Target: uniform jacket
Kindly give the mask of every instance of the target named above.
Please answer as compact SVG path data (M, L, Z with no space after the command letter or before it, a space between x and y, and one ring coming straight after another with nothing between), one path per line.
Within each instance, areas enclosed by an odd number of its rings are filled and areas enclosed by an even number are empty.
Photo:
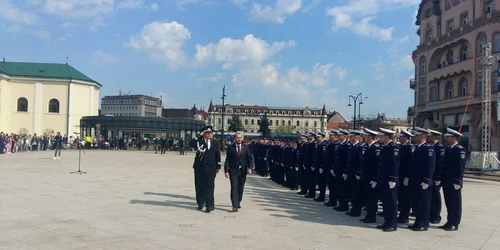
M415 145L414 145L410 143L406 143L402 145L401 144L399 154L400 158L400 162L399 175L400 180L402 180L405 178L409 178L409 170L410 170L413 158L413 154L415 150Z
M304 167L306 166L305 159L309 142L304 142L306 143L301 144L299 148L298 147L299 151L298 155L299 159L298 161L299 163L299 167Z
M361 142L358 143L353 145L352 145L349 150L348 155L348 162L347 167L344 172L346 174L351 177L353 177L356 175L361 176L361 172L362 156L365 149L364 148Z
M466 152L465 148L458 144L452 147L450 146L445 149L445 152L443 168L443 185L451 184L452 183L458 185L463 186L463 177L466 164Z
M410 169L410 186L419 186L422 182L427 184L432 187L433 183L433 177L435 169L436 158L436 154L433 146L427 143L425 143L420 146L416 145L416 148L414 152L413 157L412 165Z
M382 186L387 186L391 182L396 182L398 185L398 181L399 161L399 148L397 144L392 141L385 145L381 145L379 167L377 182Z
M315 166L317 169L322 168L323 170L325 166L326 150L328 143L326 140L322 140L324 141L317 143L317 145L315 153Z
M377 181L378 176L380 157L381 147L380 149L380 144L376 142L375 142L371 145L366 145L366 150L363 157L362 168L362 174L361 176L363 180L368 181Z
M220 169L222 164L221 161L221 157L220 152L219 145L217 141L211 138L210 145L210 149L208 149L204 138L200 136L196 139L192 139L189 144L189 146L197 150L193 167L198 170L203 170L206 172L215 172ZM199 144L200 149L205 150L204 153L197 149Z
M334 141L329 143L326 149L325 158L325 165L324 167L326 171L333 170L335 165L336 159L336 152L340 144L337 140Z
M338 176L343 174L346 170L348 166L349 151L351 146L352 146L350 142L348 141L344 141L346 142L341 143L337 150L336 155L336 163L334 167L335 174Z
M439 143L438 143L433 144L433 145L436 156L435 170L433 176L434 180L442 181L443 171L442 166L445 153L445 149L443 145Z
M308 143L307 148L305 159L305 163L306 167L314 167L315 154L317 143L316 141L312 141Z

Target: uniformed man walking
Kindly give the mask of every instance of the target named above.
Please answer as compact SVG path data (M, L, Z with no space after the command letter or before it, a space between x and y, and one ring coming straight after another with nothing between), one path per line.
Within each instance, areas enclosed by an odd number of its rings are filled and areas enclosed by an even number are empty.
M466 164L466 152L465 148L458 144L459 140L463 135L459 132L449 128L447 128L447 133L444 135L446 143L448 146L445 150L443 169L443 177L442 181L444 197L448 215L445 225L438 227L447 231L454 231L458 230L462 214L462 198L461 191L463 187L463 177Z
M427 139L429 131L421 128L418 128L414 131L416 147L413 157L412 165L410 172L409 184L412 195L412 206L415 210L415 223L408 227L414 231L427 231L430 223L430 214L432 194L433 178L434 172L435 170L436 156L433 146L427 143Z
M382 195L384 224L376 227L379 229L383 229L384 232L392 232L397 230L397 192L399 164L399 148L397 144L393 142L392 138L395 132L384 128L380 128L381 135L380 140L382 144L381 147L379 169L378 180L375 185L378 186Z

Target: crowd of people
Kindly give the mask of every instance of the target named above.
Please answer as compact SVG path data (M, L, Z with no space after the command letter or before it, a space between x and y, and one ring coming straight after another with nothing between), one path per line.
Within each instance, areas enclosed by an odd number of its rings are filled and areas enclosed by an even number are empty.
M36 134L30 135L20 135L11 133L11 134L0 132L0 154L6 154L26 152L35 151L42 151L51 150L55 149L56 142L56 138L57 134L51 135L46 135L40 136ZM73 147L73 143L74 139L71 135L69 138L65 135L61 137L61 146L63 149L66 148Z
M382 128L378 132L366 128L362 131L331 130L326 141L326 134L320 132L303 134L299 142L277 138L270 140L263 138L251 144L255 160L256 172L262 176L269 176L271 180L292 190L300 190L297 194L314 200L352 217L360 217L363 207L366 211L366 216L359 220L364 223L376 223L379 201L381 201L383 209L379 215L383 215L384 223L376 227L386 232L396 231L399 224L407 224L411 215L415 217L413 224L407 226L414 231L427 231L430 224L441 224L441 189L443 192L448 215L445 224L438 227L448 231L458 231L462 212L462 198L461 193L466 157L466 149L457 143L463 135L449 128L444 136L445 147L439 142L443 135L437 131L418 128L411 132L403 131L399 134ZM400 142L392 141L396 136Z

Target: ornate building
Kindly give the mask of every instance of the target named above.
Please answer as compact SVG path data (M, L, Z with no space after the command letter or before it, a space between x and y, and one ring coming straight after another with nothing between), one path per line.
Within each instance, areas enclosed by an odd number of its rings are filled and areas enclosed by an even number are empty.
M272 132L284 127L288 128L294 132L307 132L326 131L327 119L327 112L325 106L321 109L307 107L303 108L280 107L260 106L256 105L252 106L248 105L234 105L226 104L225 106L224 125L226 132L228 128L228 123L232 116L233 115L239 115L244 127L244 132L253 133L257 133L259 129L260 121L265 112L270 123L269 126ZM214 130L220 130L222 125L222 115L223 109L222 105L214 105L210 102L208 113L208 123L214 127Z
M441 130L448 126L457 129L461 128L464 135L462 144L474 151L480 150L481 130L481 96L483 80L481 61L487 44L491 42L493 56L500 55L500 12L496 10L500 5L500 0L423 0L419 7L416 24L419 28L417 33L420 38L420 44L413 53L413 60L416 67L415 78L410 81L410 88L415 90L415 106L408 108L408 118L413 119L416 126ZM500 151L500 127L497 118L496 109L492 108L492 139L491 143L493 151ZM492 73L491 78L493 107L496 107L497 94L500 90L500 66L495 62L492 67Z
M59 133L69 135L80 132L80 119L85 116L98 116L99 91L102 85L67 64L18 62L8 62L4 59L0 64L0 130L7 133L28 134L38 133L38 135Z

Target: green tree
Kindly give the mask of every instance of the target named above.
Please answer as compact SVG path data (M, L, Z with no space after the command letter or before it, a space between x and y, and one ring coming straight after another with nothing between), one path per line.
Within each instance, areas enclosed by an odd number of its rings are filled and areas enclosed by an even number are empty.
M258 132L262 133L263 137L269 137L271 130L269 128L269 121L265 112L262 117L261 115L260 125L259 123L259 128Z
M233 115L230 120L229 118L228 125L229 123L228 131L236 132L245 130L244 129L241 119L240 119L239 115Z
M281 126L277 127L275 132L278 133L295 133L296 131L296 127L294 126L290 126L286 125L288 126Z

